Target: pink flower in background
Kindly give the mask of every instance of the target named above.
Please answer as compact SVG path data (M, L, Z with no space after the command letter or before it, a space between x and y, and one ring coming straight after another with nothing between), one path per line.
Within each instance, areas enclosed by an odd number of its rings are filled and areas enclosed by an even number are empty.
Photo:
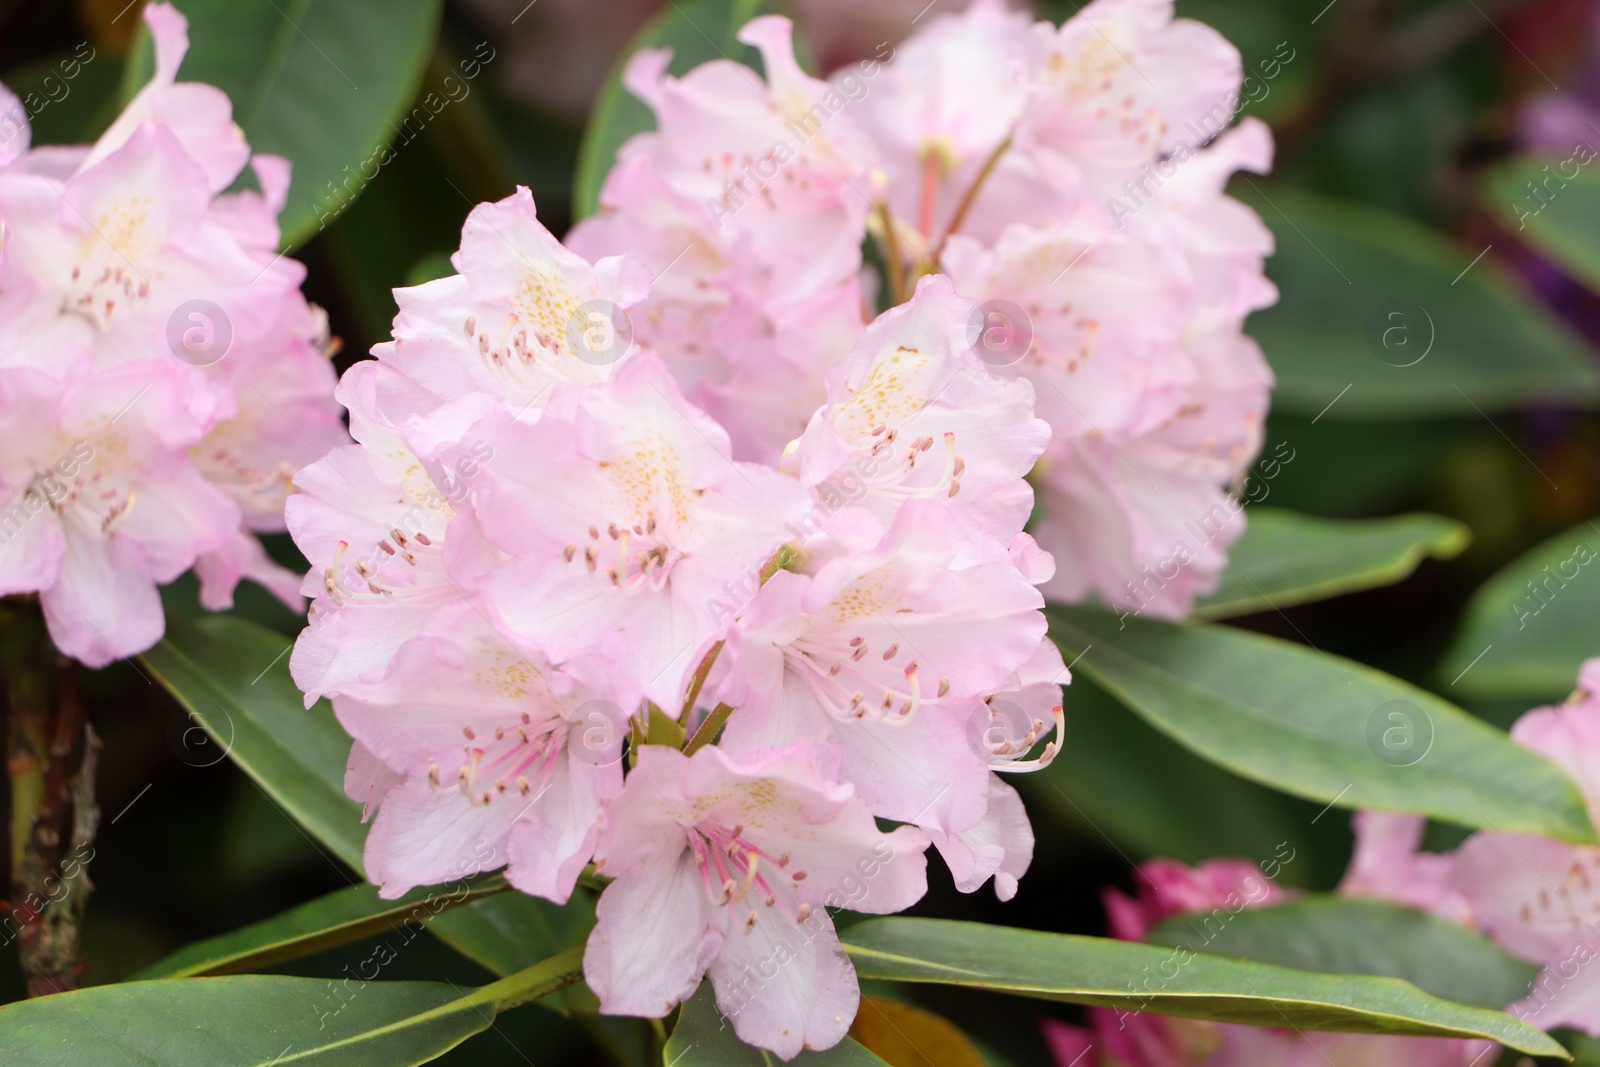
M761 50L768 80L740 64L716 60L679 79L666 75L667 53L646 50L630 58L624 83L654 110L658 129L628 140L602 190L598 214L574 227L567 244L589 258L626 252L647 264L655 281L651 297L633 318L640 341L660 352L694 401L726 425L738 458L773 463L823 398L821 372L843 359L863 325L858 279L862 238L871 206L863 140L847 114L848 99L828 84L806 76L794 60L788 20L767 16L742 28L739 39Z
M1044 1020L1042 1030L1058 1067L1311 1067L1327 1063L1401 1067L1481 1067L1496 1046L1483 1041L1283 1030L1090 1008L1088 1028ZM1190 927L1208 944L1239 911L1280 903L1286 895L1262 869L1279 861L1256 864L1244 859L1212 859L1192 868L1172 860L1155 859L1138 866L1135 897L1109 889L1104 896L1111 933L1122 940L1143 940L1151 929L1170 918L1191 915Z
M1470 926L1473 917L1470 906L1453 883L1457 857L1452 853L1432 853L1419 851L1427 824L1424 817L1362 810L1353 817L1356 840L1354 855L1339 888L1340 895L1388 900Z
M1474 923L1511 952L1545 967L1526 998L1510 1010L1543 1030L1568 1025L1600 1037L1600 988L1591 964L1600 954L1600 848L1577 846L1539 837L1486 830L1474 834L1458 850L1450 884L1468 903ZM1512 728L1513 739L1552 760L1574 780L1586 800L1592 821L1600 815L1600 660L1585 661L1578 678L1578 687L1564 706L1537 708L1523 715Z
M157 584L173 580L194 564L196 554L220 548L239 529L240 510L224 491L206 482L186 455L215 417L214 394L187 392L183 368L161 361L74 374L64 380L21 367L0 372L0 411L7 424L8 446L0 466L7 499L13 502L0 555L0 593L38 592L53 641L64 652L94 667L154 645L165 629Z
M838 943L827 907L884 915L909 907L926 892L926 835L908 826L884 834L849 786L834 784L814 766L805 745L738 760L711 746L688 757L673 749L647 745L607 815L595 856L598 872L616 878L601 897L584 959L584 976L607 1013L659 1016L692 993L708 971L719 1007L741 1039L790 1059L804 1048L827 1048L841 1040L855 1015L860 994L852 966Z
M1142 940L1154 928L1174 915L1206 912L1225 905L1232 914L1244 907L1260 907L1279 902L1286 895L1255 863L1244 859L1222 858L1208 860L1193 868L1172 860L1156 858L1138 866L1134 897L1110 889L1103 896L1111 934L1121 940Z
M627 141L601 195L601 212L568 238L584 254L633 252L659 277L639 333L660 351L693 398L729 429L736 456L773 462L800 436L800 453L786 462L817 486L864 450L802 420L840 387L839 368L854 359L858 387L873 358L853 345L867 318L859 297L909 301L922 275L945 273L958 296L978 302L964 344L995 374L1028 382L1053 438L1032 476L1040 497L1032 532L1058 561L1046 595L1176 618L1216 585L1245 520L1230 492L1259 450L1272 374L1242 327L1246 316L1277 298L1261 267L1273 240L1254 212L1224 195L1233 172L1270 168L1271 136L1253 119L1229 130L1242 74L1238 52L1210 28L1173 16L1169 0L1099 0L1057 29L987 0L958 13L931 13L889 58L843 66L822 84L795 69L782 20L753 21L742 38L762 48L770 82L722 60L670 79L663 56L647 52L633 58L627 85L656 111L659 130ZM859 246L871 238L884 264L860 270Z
M468 0L464 5L499 47L508 50L508 62L496 65L507 93L540 112L580 122L587 117L606 76L639 28L654 16L672 9L660 0L617 0L602 6L582 0L542 0L530 9L524 0ZM875 50L894 45L917 28L927 0L878 0L870 5L851 0L796 0L786 6L798 19L802 37L821 70L829 71L872 55ZM942 0L941 6L960 10L965 0Z
M894 223L890 230L910 269L946 271L959 294L983 304L978 350L997 373L1029 379L1054 438L1033 479L1041 497L1034 533L1059 564L1045 594L1071 602L1093 597L1117 607L1177 617L1216 583L1244 519L1226 495L1259 450L1272 373L1242 328L1246 315L1276 298L1260 267L1273 242L1254 213L1223 194L1234 170L1268 170L1271 142L1264 125L1249 121L1226 133L1242 72L1237 51L1209 27L1173 17L1166 0L1098 0L1057 29L986 4L932 18L899 51L859 106Z
M5 593L39 593L52 637L61 651L95 668L148 649L165 629L157 587L195 568L207 608L228 608L237 582L249 576L297 607L296 577L269 559L253 533L279 531L292 471L346 439L334 402L326 322L299 292L304 268L279 256L276 220L289 181L286 161L260 155L252 161L262 191L218 195L253 158L220 89L174 80L187 46L187 22L168 4L151 4L143 12L155 43L156 74L93 146L30 148L24 111L9 107L0 164L0 225L6 243L0 269L0 419L17 446L0 461L0 567Z

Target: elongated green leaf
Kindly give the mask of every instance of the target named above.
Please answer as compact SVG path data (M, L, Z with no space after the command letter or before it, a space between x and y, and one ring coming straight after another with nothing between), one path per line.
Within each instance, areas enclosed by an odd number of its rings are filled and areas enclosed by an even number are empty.
M1600 175L1590 163L1580 164L1577 155L1566 153L1549 157L1518 157L1492 170L1484 183L1481 201L1509 231L1592 288L1600 289Z
M449 85L436 88L432 104L411 108L438 31L442 0L178 0L177 6L190 19L190 49L178 77L213 84L227 92L253 150L285 156L294 164L291 189L281 221L286 249L300 244L319 228L319 219L333 216L370 181L379 179L386 149L397 135L407 141L421 133L448 104ZM129 96L151 76L154 55L144 28L128 68L123 95Z
M1438 671L1441 682L1467 695L1485 698L1526 698L1530 701L1560 699L1573 690L1579 667L1585 659L1600 653L1600 521L1591 520L1547 541L1505 567L1479 589L1468 604L1461 629Z
M1200 952L1324 973L1386 976L1402 979L1441 999L1487 1008L1501 1008L1525 996L1539 969L1512 956L1477 933L1445 920L1388 902L1315 895L1271 907L1173 917L1151 932L1148 941L1169 946L1182 946Z
M1279 871L1279 882L1303 886L1338 877L1349 855L1347 820L1330 817L1312 823L1320 807L1236 776L1189 751L1110 697L1085 674L1077 671L1066 697L1065 739L1055 760L1045 771L1011 778L1035 813L1047 810L1098 844L1101 834L1133 861L1160 855L1194 865L1217 855L1249 856L1262 860L1273 857L1280 843L1288 842L1298 858Z
M1195 615L1206 618L1221 618L1294 605L1398 582L1411 574L1425 557L1448 559L1463 551L1471 536L1465 526L1437 515L1415 514L1368 520L1328 520L1277 509L1250 508L1246 533L1230 551L1230 562L1217 591L1196 603Z
M1502 732L1432 694L1360 664L1298 645L1222 626L1169 624L1089 610L1052 608L1052 632L1069 661L1081 655L1075 666L1157 727L1201 755L1245 777L1327 804L1419 813L1463 825L1544 835L1591 844L1596 838L1575 785L1548 760L1514 743Z
M337 983L322 979L251 975L125 983L37 998L0 1008L0 1061L11 1067L128 1067L129 1063L170 1067L406 1067L427 1062L489 1026L496 1013L544 996L577 980L582 955L573 950L498 982L465 992L445 983L366 981Z
M580 887L564 907L514 891L446 911L435 918L429 929L437 936L493 973L510 975L559 950L582 945L594 923L594 896Z
M770 1052L743 1044L735 1034L731 1023L724 1018L718 1009L709 983L703 983L696 993L683 1004L677 1024L665 1047L663 1062L678 1067L774 1067L785 1062L808 1067L886 1067L885 1062L848 1037L835 1047L821 1052L803 1051L791 1061L783 1061Z
M308 711L288 672L289 639L271 630L224 615L193 621L169 615L165 639L141 658L146 668L204 728L217 745L218 754L202 753L196 759L214 763L223 752L253 778L269 798L353 869L360 871L364 833L358 806L344 795L342 783L350 742L324 700ZM587 896L579 893L565 910L520 893L506 893L471 903L437 917L429 928L454 948L498 974L512 974L582 939L593 919Z
M364 833L359 805L345 796L342 783L351 743L324 700L307 709L286 668L290 640L272 631L224 615L195 621L169 616L166 638L142 657L144 665L219 745L217 753L195 757L211 764L227 753L271 798L352 868L359 870Z
M392 902L378 898L376 886L360 885L336 891L264 921L189 946L140 972L135 979L169 978L242 973L302 957L386 931L401 931L407 941L447 909L507 890L504 878L493 876L436 889L418 889Z
M580 151L573 193L574 217L585 217L596 212L600 190L622 144L632 135L654 129L654 119L649 107L631 95L622 84L621 74L629 58L640 49L672 49L671 73L680 76L699 64L726 58L761 71L759 53L736 40L737 31L752 18L769 10L762 0L695 0L672 4L635 35L597 97Z
M359 994L341 1001L335 983L318 979L249 975L224 978L118 984L26 1001L0 1010L0 1060L16 1067L123 1067L130 1063L180 1067L394 1067L427 1062L487 1027L493 1016L463 1000L455 989L444 983L376 982L358 987Z
M1564 1056L1558 1044L1540 1031L1503 1013L1450 1003L1394 978L1326 975L1136 943L934 919L884 918L856 924L841 933L847 951L862 977L963 986L1067 1002L1242 1024L1381 1034L1406 1034L1486 1038L1532 1054Z
M1267 267L1281 294L1278 304L1251 317L1248 328L1270 358L1278 380L1273 399L1275 409L1336 419L1389 418L1492 412L1547 398L1570 404L1592 402L1600 391L1600 374L1588 349L1549 314L1528 299L1490 258L1472 265L1481 248L1459 248L1440 234L1403 216L1253 180L1235 190L1256 208L1275 234L1277 250Z

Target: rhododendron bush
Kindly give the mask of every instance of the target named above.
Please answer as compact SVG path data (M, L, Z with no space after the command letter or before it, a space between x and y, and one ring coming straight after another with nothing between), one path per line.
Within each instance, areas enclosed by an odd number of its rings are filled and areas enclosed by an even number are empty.
M1495 9L1110 0L1036 9L998 0L856 9L817 2L510 6L430 0L138 0L119 13L88 2L35 17L21 67L0 46L0 661L6 698L10 881L0 918L19 976L0 1012L0 1062L23 1064L767 1063L1130 1066L1600 1062L1593 961L1600 952L1600 619L1595 298L1586 101L1545 73L1587 15ZM1440 115L1437 146L1382 133Z

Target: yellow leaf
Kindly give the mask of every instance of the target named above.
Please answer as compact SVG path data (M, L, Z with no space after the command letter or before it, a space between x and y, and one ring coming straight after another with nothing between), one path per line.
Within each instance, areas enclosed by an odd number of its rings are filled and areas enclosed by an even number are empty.
M968 1038L943 1017L910 1005L875 996L862 996L860 1009L849 1031L850 1036L893 1067L986 1067L986 1062Z

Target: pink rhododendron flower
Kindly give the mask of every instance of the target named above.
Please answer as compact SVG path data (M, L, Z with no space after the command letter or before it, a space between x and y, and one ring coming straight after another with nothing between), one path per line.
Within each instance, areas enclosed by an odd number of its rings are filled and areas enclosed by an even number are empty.
M1424 817L1362 810L1353 817L1356 840L1355 852L1338 891L1345 896L1385 899L1465 924L1471 923L1471 908L1453 883L1456 855L1418 851L1427 825Z
M558 693L550 688L572 683L528 651L512 644L469 603L441 609L396 655L393 669L378 680L348 684L334 700L335 712L359 745L396 776L387 788L369 790L363 801L376 815L363 858L367 872L386 898L398 897L411 888L502 866L517 889L565 902L594 847L601 796L622 785L620 723L605 717L605 704L576 689ZM608 736L584 736L597 729Z
M893 232L910 269L947 272L961 295L983 303L981 351L998 372L1029 379L1055 436L1033 479L1041 495L1035 533L1059 564L1045 595L1075 602L1094 596L1116 607L1178 617L1214 586L1243 525L1242 509L1226 495L1258 451L1272 374L1241 328L1246 315L1276 298L1260 267L1273 242L1253 212L1223 195L1234 170L1268 170L1271 144L1265 126L1251 120L1228 132L1242 75L1237 51L1207 26L1174 17L1166 0L1098 0L1057 29L980 2L965 13L934 19L903 47L861 104L894 220Z
M1091 1007L1087 1028L1044 1020L1043 1034L1059 1067L1314 1067L1318 1064L1345 1063L1389 1067L1479 1067L1496 1048L1492 1043L1474 1040L1385 1036L1273 1029ZM1135 897L1109 890L1104 895L1112 935L1125 940L1143 940L1151 929L1171 917L1189 915L1196 942L1209 943L1239 911L1278 903L1286 895L1263 870L1292 860L1294 854L1258 865L1243 859L1212 859L1194 868L1162 858L1138 866ZM1190 943L1189 951L1205 951L1202 944Z
M307 630L302 631L290 659L291 673L310 703L347 683L381 674L401 645L421 632L434 610L464 599L465 594L447 569L446 536L462 493L460 480L426 468L406 443L397 425L382 416L378 397L386 394L391 403L426 403L428 394L381 363L365 362L352 367L339 384L337 398L351 409L351 431L358 443L336 449L295 475L296 494L286 502L288 528L311 565L302 591L313 598Z
M1600 848L1577 846L1539 837L1478 831L1459 848L1451 882L1471 908L1473 922L1511 952L1544 966L1528 997L1510 1010L1544 1030L1567 1025L1600 1036L1600 988L1590 964L1600 956ZM1586 800L1591 820L1600 819L1600 660L1584 662L1575 691L1565 705L1531 710L1512 727L1512 739L1550 758L1575 781Z
M980 741L987 719L984 697L1005 688L1044 640L1043 598L1006 559L951 570L961 539L953 524L928 505L906 506L880 542L866 551L845 553L818 568L814 576L780 572L763 586L738 630L732 650L737 664L724 690L724 700L751 710L730 720L726 744L735 753L785 746L800 738L838 758L838 778L853 783L874 814L953 834L973 828L982 818L989 797L990 766Z
M609 812L596 852L596 869L617 880L602 894L584 960L585 977L607 1013L661 1015L692 992L708 971L721 1009L741 1038L791 1059L805 1047L826 1048L842 1039L857 1009L860 990L825 909L841 907L878 915L905 909L926 890L925 835L910 826L883 833L850 787L827 781L802 745L737 761L713 746L688 757L673 749L648 745Z
M1008 547L1027 521L1034 497L1023 478L1047 447L1050 425L1032 416L1034 395L1027 382L1008 382L991 375L965 343L975 306L956 296L947 278L924 278L911 302L886 312L863 333L847 361L830 375L827 401L816 413L784 463L823 498L867 509L887 524L907 500L932 498L956 516L974 539Z
M626 309L647 294L650 276L638 262L610 256L593 264L566 249L538 222L531 194L521 187L510 198L475 207L463 227L461 247L452 260L461 273L395 292L400 307L392 340L378 347L381 359L445 401L476 392L501 397L516 413L545 406L552 388L560 383L605 381L628 354L629 338L617 333L617 321L626 322Z
M296 577L270 560L253 534L280 530L292 472L346 439L334 402L326 322L298 291L304 269L276 252L289 165L273 157L252 157L225 94L213 87L174 80L187 46L187 21L169 4L151 4L143 12L155 44L156 74L93 146L30 148L25 112L8 107L0 164L0 420L17 446L0 459L0 581L5 593L38 593L57 648L95 668L146 650L165 628L157 586L195 568L205 607L226 609L241 578L257 580L297 607ZM262 191L220 194L251 161Z
M741 29L740 39L762 51L768 80L728 60L705 64L680 80L666 75L667 54L641 51L630 60L624 82L656 113L658 130L627 141L602 190L600 212L573 229L568 245L589 257L627 252L645 262L656 279L650 298L633 318L639 340L662 354L694 401L725 424L738 458L773 463L823 399L822 370L843 360L863 325L859 285L860 247L870 206L864 142L846 114L848 99L832 86L803 74L793 56L788 20L766 16Z
M770 468L734 462L722 427L690 406L656 356L641 355L628 361L611 382L581 391L570 420L549 412L530 426L502 413L488 417L476 430L497 454L478 485L478 512L486 538L512 556L485 579L488 597L499 617L559 662L601 656L614 699L628 707L647 697L664 707L676 706L701 655L727 623L714 606L728 578L756 574L786 541L785 527L806 509L809 499L793 480Z

